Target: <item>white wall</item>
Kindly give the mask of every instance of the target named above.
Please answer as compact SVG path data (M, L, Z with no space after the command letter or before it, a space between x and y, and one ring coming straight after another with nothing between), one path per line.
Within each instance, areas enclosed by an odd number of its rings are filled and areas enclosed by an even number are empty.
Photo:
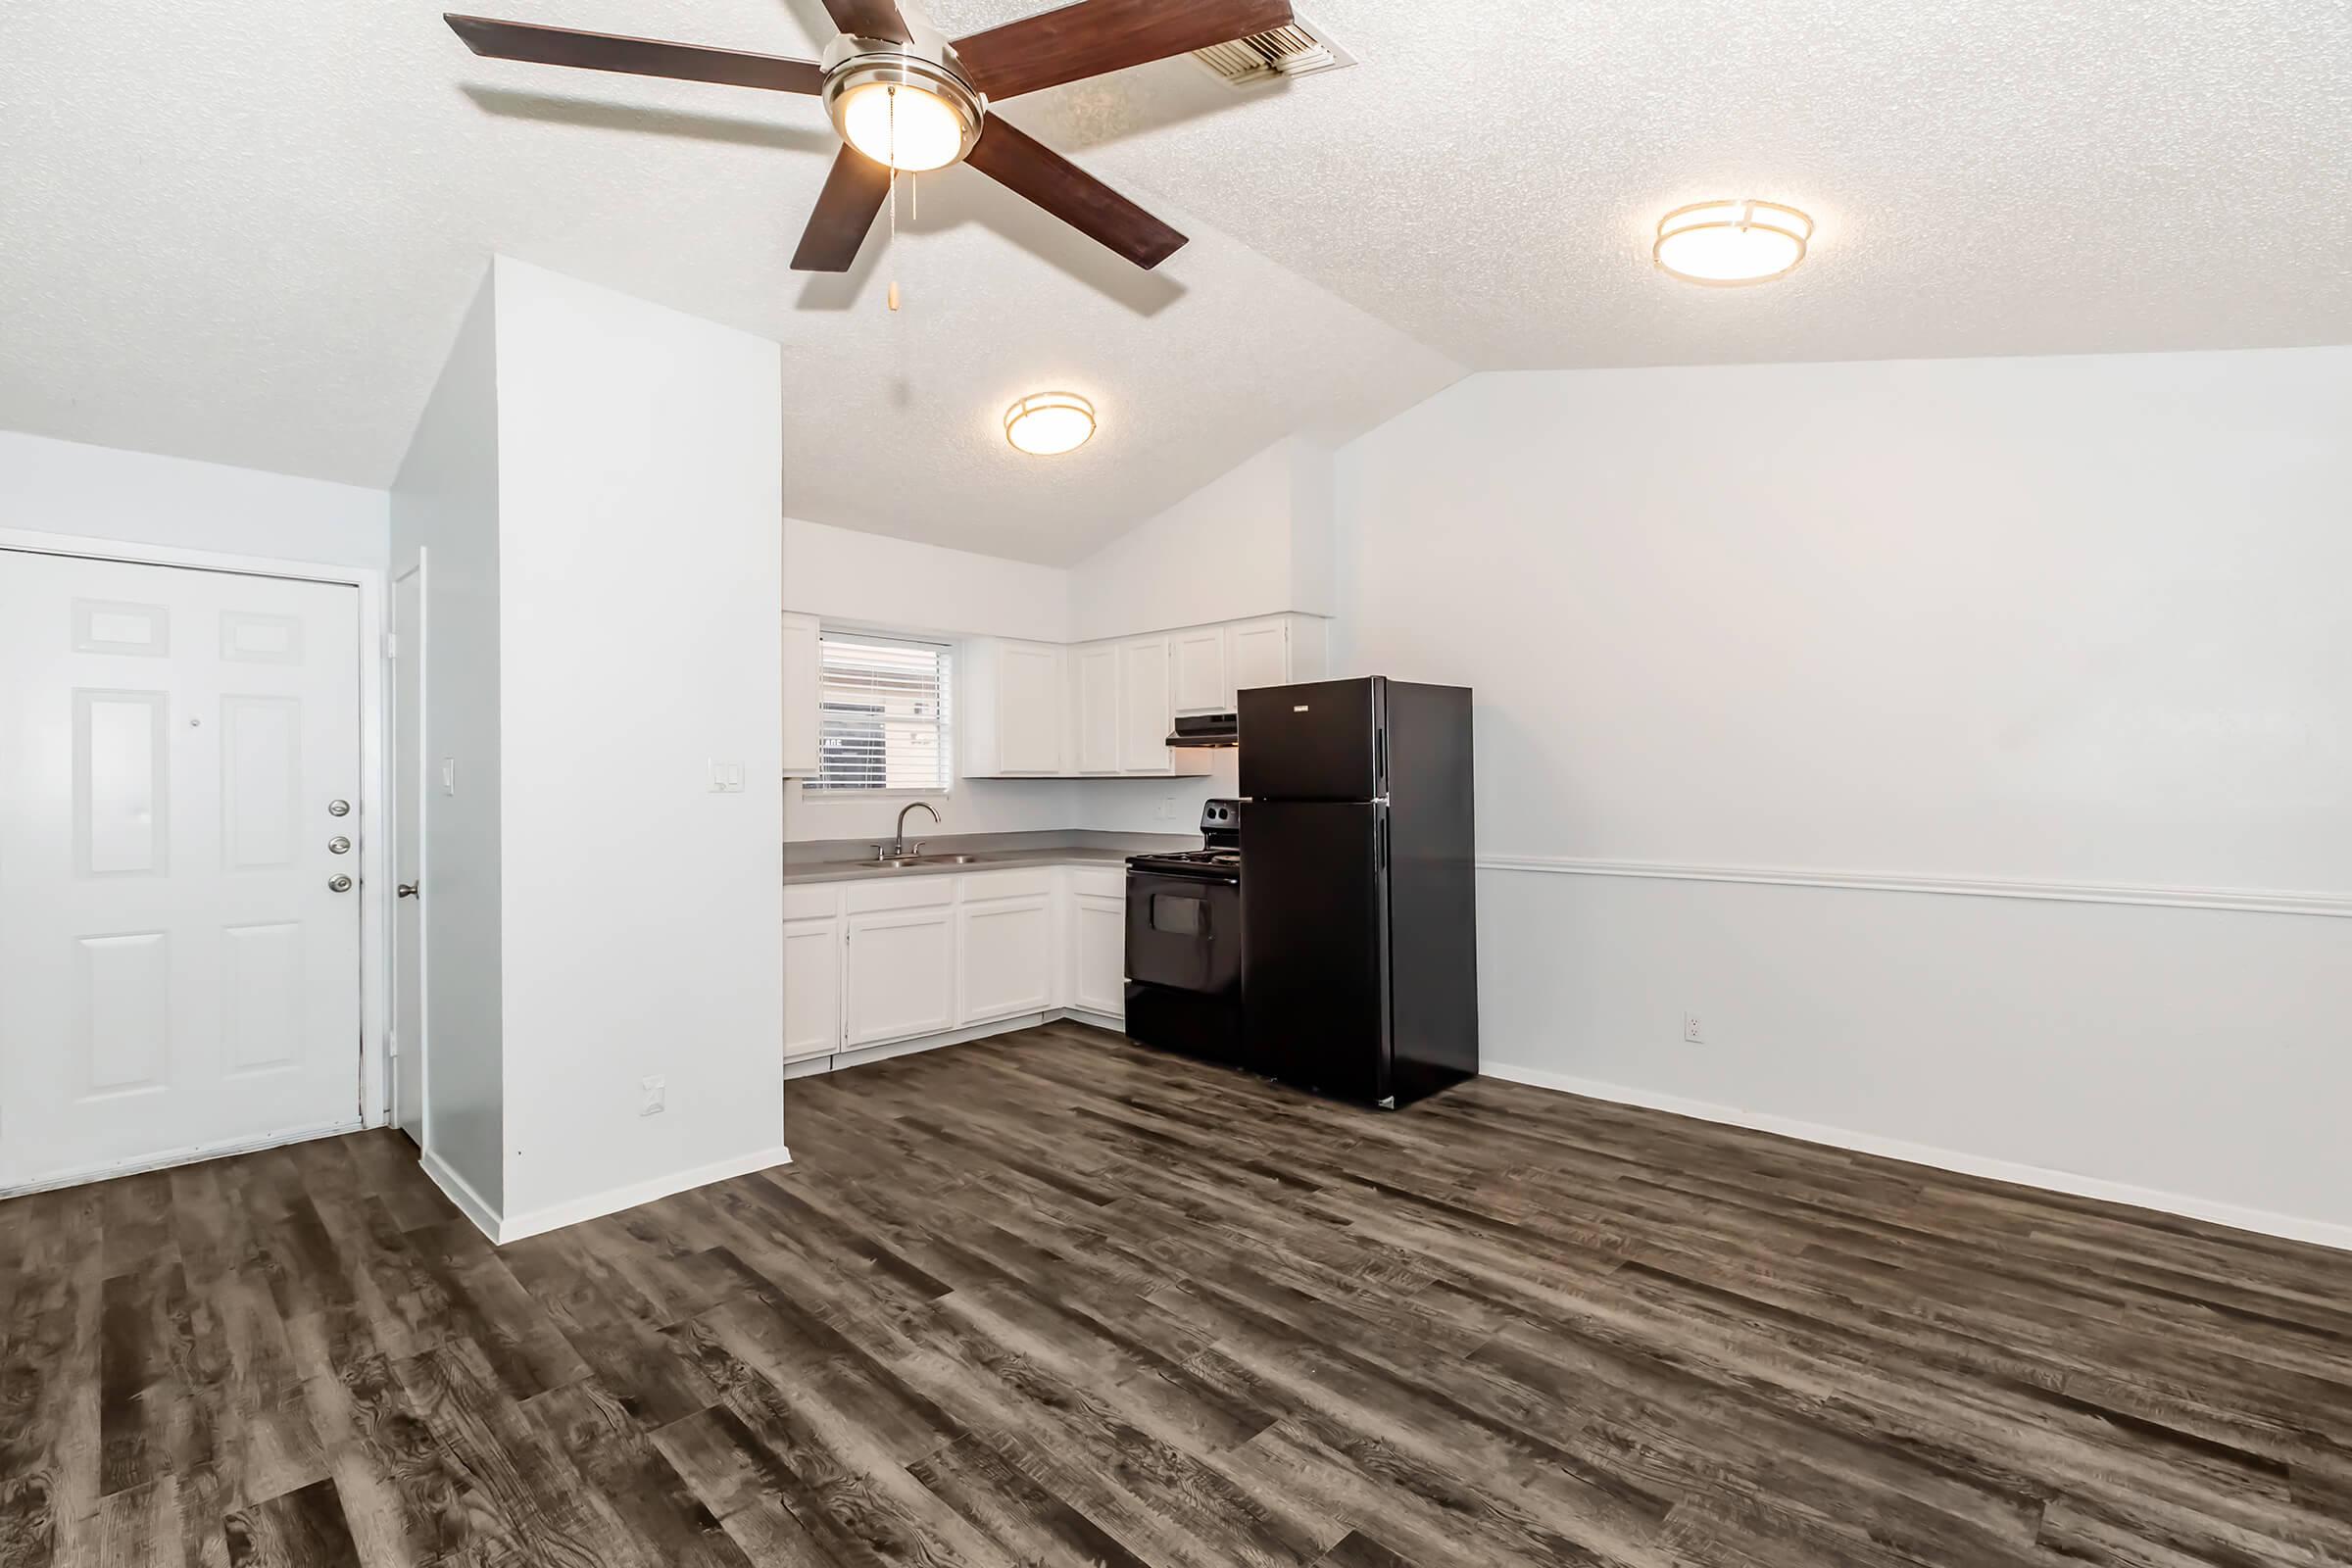
M393 572L404 573L425 558L424 636L411 654L424 657L421 749L425 773L436 778L441 759L454 760L459 788L453 796L429 789L423 799L425 889L419 907L429 979L425 1038L408 1040L403 1049L428 1048L426 1152L495 1210L504 1201L500 800L499 439L494 281L486 276L465 318L389 496Z
M387 558L387 497L382 491L214 464L94 446L0 430L0 528L79 536L215 553L380 568Z
M502 642L506 1216L511 1228L564 1223L781 1157L781 896L775 829L781 808L781 415L777 344L503 259L496 265ZM666 1112L639 1116L639 1082L647 1074L666 1078ZM712 761L741 764L742 793L710 792Z
M1057 642L1070 639L1069 573L1062 568L964 552L790 517L784 519L784 609L892 630L991 636Z
M1283 612L1330 613L1331 453L1300 437L1281 440L1165 511L1138 524L1069 570L1072 637L1080 641Z
M2295 1224L2352 1226L2352 1168L2328 1112L2352 1101L2352 1057L2337 1049L2352 998L2352 923L2325 917L1886 891L1865 885L1994 880L2078 899L2126 883L2193 903L2214 890L2289 890L2352 911L2352 632L2341 590L2352 577L2352 350L1478 375L1344 449L1339 462L1339 665L1478 689L1481 857L1524 867L1482 869L1482 1002L1489 1062L2129 1187ZM1701 1012L1709 1044L1680 1044L1683 1010Z

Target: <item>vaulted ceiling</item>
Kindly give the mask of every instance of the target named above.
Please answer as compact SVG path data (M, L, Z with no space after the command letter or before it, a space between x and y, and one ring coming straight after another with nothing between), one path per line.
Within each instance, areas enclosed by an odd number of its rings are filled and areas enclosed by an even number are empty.
M476 60L447 32L431 0L309 7L290 0L12 0L0 22L0 426L380 486L391 477L468 294L495 250L776 338L786 347L787 503L798 515L1028 559L1066 563L1284 434L1359 432L1472 369L2250 346L2352 341L2352 11L2343 0L1498 0L1447 11L1419 0L1305 0L1303 11L1361 64L1288 84L1237 92L1181 59L997 106L1194 237L1158 273L1141 274L967 170L928 176L844 277L797 275L786 265L836 144L814 100ZM1754 290L1694 290L1648 269L1649 226L1668 207L1720 193L1776 196L1820 220L1814 257L1787 281ZM812 0L468 0L519 19L813 56L830 32ZM1096 399L1103 432L1078 455L1044 463L1009 451L998 420L1013 396L1066 386ZM953 35L1047 8L1028 0L907 0Z

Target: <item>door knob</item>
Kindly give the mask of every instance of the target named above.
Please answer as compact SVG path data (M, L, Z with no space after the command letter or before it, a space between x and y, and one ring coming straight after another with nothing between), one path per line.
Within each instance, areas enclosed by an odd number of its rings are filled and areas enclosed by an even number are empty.
M348 892L354 886L353 879L347 875L336 875L329 880L328 885L331 891L339 893Z
M329 815L340 818L350 813L351 808L348 800L334 799L329 802L326 808Z
M418 898L418 885L415 883L397 885L396 894L398 898Z
M346 836L338 835L329 840L327 847L331 854L342 855L349 853L352 847L350 839Z

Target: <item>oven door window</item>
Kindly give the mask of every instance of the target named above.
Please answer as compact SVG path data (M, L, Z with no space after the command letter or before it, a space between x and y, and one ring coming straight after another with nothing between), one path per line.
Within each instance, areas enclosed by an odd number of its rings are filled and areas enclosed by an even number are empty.
M1171 936L1200 937L1208 935L1207 906L1200 897L1168 893L1156 893L1151 898L1151 922L1154 930Z

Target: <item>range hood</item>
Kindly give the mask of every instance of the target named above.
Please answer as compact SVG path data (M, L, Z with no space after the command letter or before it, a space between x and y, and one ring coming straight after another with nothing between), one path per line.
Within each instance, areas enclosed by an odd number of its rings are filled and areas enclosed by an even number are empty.
M1169 748L1233 748L1239 745L1238 714L1233 711L1211 714L1178 716L1174 722L1174 729L1165 742Z

